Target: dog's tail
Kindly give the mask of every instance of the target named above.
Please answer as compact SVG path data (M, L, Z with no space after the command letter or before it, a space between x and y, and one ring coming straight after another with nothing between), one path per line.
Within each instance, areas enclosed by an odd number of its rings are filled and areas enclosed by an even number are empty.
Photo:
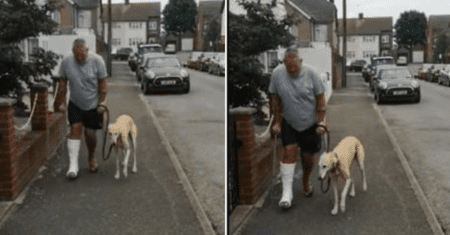
M358 159L360 162L364 162L365 157L365 153L364 148L360 141L357 138L356 140L356 144L355 149L356 147L356 153L358 157Z

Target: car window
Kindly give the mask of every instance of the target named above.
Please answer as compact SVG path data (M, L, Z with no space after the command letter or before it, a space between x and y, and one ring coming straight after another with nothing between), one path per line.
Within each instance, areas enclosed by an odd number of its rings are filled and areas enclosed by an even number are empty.
M391 58L386 58L384 59L378 59L374 61L374 64L375 66L385 64L394 64L394 60Z
M154 47L143 47L139 48L139 53L143 54L150 53L162 52L162 48L160 47L152 46Z
M385 70L381 71L381 79L390 79L403 78L412 79L412 76L408 69L389 69L387 70Z
M180 67L180 63L179 63L178 59L174 58L149 58L146 63L146 67L148 68L161 67Z

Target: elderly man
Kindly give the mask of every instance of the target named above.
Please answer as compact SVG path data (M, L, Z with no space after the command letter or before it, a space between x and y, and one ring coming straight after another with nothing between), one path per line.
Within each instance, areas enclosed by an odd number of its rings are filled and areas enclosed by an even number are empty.
M303 172L303 190L306 197L311 197L313 192L310 177L314 164L314 154L321 150L321 138L320 134L324 132L323 128L317 127L318 123L323 124L325 112L324 86L321 81L318 73L308 66L303 64L297 48L290 48L286 50L284 57L284 63L276 67L273 71L269 87L271 109L274 116L272 130L275 135L281 132L281 136L283 147L282 160L280 168L282 179L283 191L279 206L283 208L290 208L293 196L292 187L294 172L300 147L301 152L300 157L302 162Z
M84 39L79 38L74 41L72 49L73 55L64 58L61 64L59 72L60 82L60 90L59 94L64 94L67 87L67 80L69 83L70 91L70 95L68 107L68 117L70 125L70 133L68 141L68 148L70 164L67 172L66 177L70 179L75 179L78 175L78 157L80 146L82 130L84 125L85 140L88 150L89 170L93 173L97 172L97 164L94 155L96 144L96 137L95 130L102 128L102 115L105 110L98 105L104 104L106 96L106 80L107 74L104 61L100 56L94 53L89 53ZM59 109L66 110L65 103Z

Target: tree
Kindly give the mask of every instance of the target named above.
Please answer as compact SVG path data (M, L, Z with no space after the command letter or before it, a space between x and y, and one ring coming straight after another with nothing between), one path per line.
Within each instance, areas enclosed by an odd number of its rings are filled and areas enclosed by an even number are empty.
M210 44L208 43L212 42L213 44L214 49L216 50L217 41L219 37L221 28L220 29L221 26L218 20L216 19L212 19L214 20L211 20L208 26L206 34L203 41L204 41L204 48L209 48L210 46Z
M446 63L447 55L447 53L446 53L449 47L449 39L447 35L445 33L441 33L438 38L437 40L435 49L433 55L434 53L434 61L437 62L441 63L442 62Z
M256 57L267 50L276 49L280 46L287 47L293 42L294 38L288 31L289 27L293 24L290 16L280 21L275 19L272 9L276 7L276 0L273 0L271 4L261 4L260 1L256 2L243 0L238 3L247 11L247 15L236 15L232 13L228 13L228 90L229 104L233 107L237 107L241 106L248 107L257 107L264 103L261 93L261 91L267 92L268 85L270 80L267 76L263 76L262 71L262 65Z
M41 48L34 51L33 54L34 59L33 63L24 62L22 58L23 54L18 45L22 40L31 37L36 37L41 33L45 35L51 34L58 24L49 18L49 13L56 9L56 1L52 0L48 1L45 5L37 5L35 0L7 0L9 1L0 0L0 97L14 98L18 101L17 106L24 106L20 99L24 92L24 90L21 84L24 83L28 86L32 85L32 80L37 81L42 81L41 75L51 75L51 70L56 64L55 60L57 57L53 52L46 52Z
M164 30L169 34L173 34L178 36L178 42L180 43L182 34L188 31L195 32L196 26L196 22L195 18L197 14L197 6L194 0L169 0L168 4L165 7L163 11L163 20Z
M425 14L414 10L406 11L401 14L394 27L396 32L396 36L398 45L407 47L410 51L410 58L412 55L412 49L414 45L424 45L426 38L426 34L427 20Z

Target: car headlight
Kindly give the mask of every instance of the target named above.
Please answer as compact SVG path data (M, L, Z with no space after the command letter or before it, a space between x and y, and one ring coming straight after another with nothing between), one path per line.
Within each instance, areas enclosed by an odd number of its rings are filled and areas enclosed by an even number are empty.
M386 82L381 82L380 81L379 86L381 89L386 89L388 85L387 84Z
M155 77L155 73L153 71L149 70L150 71L145 72L145 76L150 79L153 79Z
M189 73L184 69L183 68L180 72L180 75L183 77L188 77L189 75Z
M414 81L411 82L411 84L413 87L414 88L418 88L419 86L419 82L414 80Z

